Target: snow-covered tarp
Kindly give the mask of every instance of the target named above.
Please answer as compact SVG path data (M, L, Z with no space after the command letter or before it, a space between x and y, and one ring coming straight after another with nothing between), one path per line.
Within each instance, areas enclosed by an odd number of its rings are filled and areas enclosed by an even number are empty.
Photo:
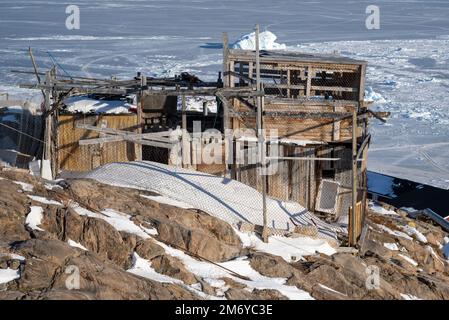
M87 96L74 96L68 98L64 100L65 107L65 111L72 113L79 113L108 114L120 114L129 113L136 109L135 105L124 99L116 100L112 100L94 99Z
M187 204L234 225L240 222L245 222L257 225L263 225L263 213L262 195L257 190L238 181L191 170L184 169L147 161L119 163L107 164L83 175L83 177L93 179L106 184L155 192L161 195ZM269 227L292 231L296 225L307 226L316 226L318 230L318 236L327 239L336 239L336 231L342 231L338 228L322 221L296 202L290 202L267 198L267 215Z
M261 50L281 50L286 49L286 44L281 44L276 42L277 36L273 33L267 30L259 33L259 46ZM238 39L235 43L232 44L232 48L234 49L251 50L255 50L255 41L256 39L255 32L244 35Z

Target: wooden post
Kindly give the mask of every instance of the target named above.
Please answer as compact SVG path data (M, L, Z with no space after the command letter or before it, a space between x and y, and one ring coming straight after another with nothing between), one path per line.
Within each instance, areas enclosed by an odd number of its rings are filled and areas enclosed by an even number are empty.
M137 110L137 120L138 124L137 133L141 134L143 131L144 122L143 115L143 106L142 101L144 96L144 92L145 92L143 88L146 87L147 83L147 79L145 75L141 75L141 89L138 95ZM136 161L141 161L143 156L142 153L142 145L138 144L134 144L135 158Z
M187 124L186 107L186 98L184 94L182 97L182 130L187 130Z
M41 163L41 177L44 177L44 172L45 162L51 159L51 147L52 125L52 121L50 111L51 107L50 98L51 90L47 88L44 92L44 97L45 97L44 101L45 123L44 138L44 142L42 158ZM47 86L51 86L51 82L52 76L50 71L47 71L46 74L45 83Z
M352 210L349 211L350 215L349 216L351 227L349 230L349 237L350 241L349 245L353 246L357 243L357 238L356 229L357 231L356 222L357 200L357 107L355 107L353 111L352 120Z
M225 31L223 34L223 76L224 86L229 88L230 84L229 82L230 76L228 73L229 71L228 60L229 48L228 35Z
M190 140L189 135L187 131L187 126L186 105L186 98L184 94L182 97L182 151L182 155L183 167L190 167L191 163L190 152Z
M305 91L306 98L310 98L311 92L311 84L313 69L309 67L307 67L308 72L307 76L306 91L305 89L306 93Z
M364 100L365 90L365 85L366 69L366 65L361 65L360 68L360 74L359 93L359 101L361 104Z
M267 189L266 162L266 158L265 139L263 129L263 117L262 115L263 101L262 97L258 96L257 99L257 129L258 141L260 145L258 149L260 154L259 155L259 159L261 166L260 170L262 177L262 195L263 221L263 225L262 240L266 243L268 242L268 238L267 215L267 203L266 199L267 195ZM256 82L257 90L261 91L262 89L260 73L260 54L259 37L260 31L258 23L255 28L255 37L256 71Z

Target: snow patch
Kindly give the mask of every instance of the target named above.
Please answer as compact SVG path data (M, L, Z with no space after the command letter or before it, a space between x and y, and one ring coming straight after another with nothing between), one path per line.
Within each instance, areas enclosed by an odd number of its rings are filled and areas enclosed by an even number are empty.
M408 240L413 240L413 238L408 235L407 234L397 230L393 230L385 226L380 224L377 224L375 225L383 231L395 236L404 238Z
M409 263L416 267L417 265L418 267L418 263L414 260L411 258L407 256L402 254L397 254Z
M413 295L409 294L404 294L402 293L400 294L403 299L406 300L423 300Z
M20 278L20 274L19 270L15 270L8 268L6 269L0 269L0 284L8 283L9 282L17 279Z
M62 206L62 203L61 203L57 201L47 199L44 197L32 195L27 195L28 197L34 201L39 202L43 204L51 205L55 205Z
M122 100L102 100L94 99L84 96L78 96L67 98L64 102L66 111L72 113L81 113L88 114L86 113L103 114L119 114L130 113L130 109L136 109L136 106L126 101Z
M419 231L414 227L408 225L406 226L402 226L403 231L408 234L408 235L413 237L419 241L423 243L427 243L428 242L426 237Z
M234 229L236 233L240 238L244 247L249 247L259 251L279 256L289 263L298 260L304 256L313 255L319 253L323 253L330 256L337 252L335 249L329 245L327 241L319 239L313 239L309 237L290 237L290 238L279 236L270 236L267 243L265 243L253 233L244 233Z
M25 224L29 226L31 229L40 231L44 231L44 230L38 227L41 223L43 218L43 211L42 207L36 206L32 206L30 207L30 211L28 214L26 218Z
M319 283L318 285L326 290L330 291L334 293L339 294L343 296L347 296L347 295L335 290L324 285Z
M26 183L18 181L14 181L12 182L21 186L19 187L21 187L23 191L28 192L32 192L34 187L33 186L33 185Z
M260 33L259 36L259 46L260 50L282 50L286 49L286 44L281 44L276 42L277 36L273 33L267 30ZM231 44L233 49L250 50L255 50L256 40L255 32L244 35L238 39L235 43Z
M285 285L287 279L283 278L271 278L263 276L252 268L247 257L237 258L237 259L221 263L218 264L233 271L243 276L250 278L252 281L244 280L235 276L231 273L211 263L202 261L198 261L181 251L168 246L162 242L156 241L158 245L162 246L165 250L167 254L180 259L188 270L198 276L209 281L212 279L219 279L225 277L229 277L236 281L244 284L251 289L273 289L278 291L285 296L293 300L308 300L313 299L310 294L297 288L298 287Z
M81 244L74 241L70 239L67 241L70 246L81 249L85 251L87 251L89 250L82 245Z
M83 216L87 216L92 218L101 219L105 221L115 228L116 230L136 235L144 239L150 238L150 234L154 234L154 230L150 229L143 228L138 226L131 220L129 215L110 209L108 209L101 211L101 214L83 208L77 204L71 204L70 207L78 214ZM144 231L148 230L149 232Z
M133 263L131 268L127 270L127 272L152 280L163 283L180 284L184 283L180 280L161 274L155 271L155 269L151 267L151 262L147 260L142 258L134 251L132 258Z
M383 243L384 247L385 247L390 250L395 251L399 251L399 248L397 244L395 243Z
M383 207L380 205L371 201L369 203L369 207L372 211L381 215L399 216L399 214L392 210L388 210Z
M204 112L203 111L203 107L205 102L208 112L213 113L217 113L217 101L215 97L216 96L186 96L186 111ZM178 95L177 104L177 110L182 110L182 97Z

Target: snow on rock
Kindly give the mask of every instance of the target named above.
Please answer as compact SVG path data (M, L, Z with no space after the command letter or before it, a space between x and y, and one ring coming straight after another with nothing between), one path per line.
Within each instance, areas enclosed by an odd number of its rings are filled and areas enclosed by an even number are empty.
M30 211L28 214L26 218L25 224L31 228L31 229L40 231L44 231L44 230L38 227L41 223L43 218L43 211L42 207L36 206L32 206L30 207Z
M70 246L81 249L85 251L87 251L89 250L82 245L81 244L74 241L70 239L67 241Z
M259 45L261 50L282 50L286 49L286 44L280 44L276 42L277 36L273 33L267 30L259 33ZM255 41L256 39L255 32L244 35L238 39L235 43L232 44L232 48L234 49L251 50L255 50Z
M395 243L385 243L382 245L388 249L394 251L399 251L399 248L397 244Z
M388 210L386 209L380 205L374 202L370 201L369 204L369 208L376 213L377 213L381 215L386 215L399 216L399 214L392 210Z
M59 185L51 183L45 183L44 185L47 190L62 189L64 188Z
M143 277L150 280L162 283L167 283L180 285L188 290L193 292L201 297L205 299L217 299L218 297L208 295L202 292L202 287L200 283L190 285L190 286L184 284L181 280L159 273L151 266L151 262L141 257L134 251L132 258L132 267L126 271L133 274L138 276Z
M416 228L409 225L405 225L407 226L402 226L403 231L408 234L408 235L413 237L419 241L423 243L427 243L427 238L419 231Z
M102 183L121 187L125 187L154 192L161 195L187 204L234 225L241 221L257 225L263 225L262 214L262 194L253 188L237 181L209 174L147 161L119 163L110 163L85 174L84 177L96 180ZM339 228L322 221L299 204L294 202L280 201L267 197L268 222L271 227L286 230L294 230L293 220L295 224L306 226L317 225L320 237L335 240L336 232Z
M408 240L412 240L414 239L405 233L397 230L393 230L385 226L380 224L376 224L377 227L383 231L395 236L404 238Z
M4 284L17 279L20 278L20 274L19 270L15 270L8 268L6 269L0 269L0 284Z
M1 254L0 256L4 256L4 255L8 256L12 259L21 261L25 261L26 260L25 257L22 256L18 254L12 253L9 253L5 254Z
M141 197L157 202L185 209L190 209L194 208L190 205L186 203L172 199L168 197L162 196L154 196L144 195L140 195Z
M154 232L146 232L145 230L151 231L150 229L146 229L142 227L138 226L131 220L129 215L110 209L103 210L100 214L83 208L77 204L70 204L71 208L78 214L83 216L87 216L92 218L101 219L105 221L115 228L118 231L122 231L127 233L134 234L144 239L150 238L150 234L154 234Z
M44 197L32 195L27 195L28 197L34 201L39 202L43 204L51 205L55 205L62 206L62 203L61 203L57 201L47 199Z
M401 257L406 261L416 267L417 265L418 267L418 263L416 261L409 257L403 254L397 254Z
M132 258L132 267L126 271L136 275L152 280L163 283L180 284L184 283L180 280L161 274L155 271L151 266L151 262L147 260L142 258L134 251Z
M313 239L309 237L296 237L270 236L267 243L265 243L253 233L245 233L235 230L236 233L240 238L244 247L249 247L259 251L279 256L288 262L296 261L304 256L313 255L317 253L323 253L330 256L337 252L327 241L319 239Z
M13 181L13 183L20 185L23 191L28 192L32 192L33 190L33 185L26 183L18 181Z
M319 283L318 285L326 290L330 291L337 294L347 297L347 295L335 290L324 285Z
M409 294L404 294L402 293L400 294L403 299L406 300L423 300L413 295Z
M181 251L173 248L161 242L156 241L157 244L163 247L166 253L181 260L186 268L191 272L203 279L211 285L225 286L223 281L215 281L225 277L229 277L236 281L244 284L251 289L273 289L278 291L285 296L293 300L308 300L313 299L310 294L297 288L298 287L285 285L287 279L283 278L271 278L263 276L252 268L247 257L243 257L218 264L252 280L249 281L237 277L228 271L214 264L204 261L199 261L193 258ZM223 288L224 292L227 289Z
M117 114L130 113L131 109L136 109L136 106L124 100L102 100L90 98L86 96L74 96L64 100L65 108L66 111L72 113L78 113L111 114Z

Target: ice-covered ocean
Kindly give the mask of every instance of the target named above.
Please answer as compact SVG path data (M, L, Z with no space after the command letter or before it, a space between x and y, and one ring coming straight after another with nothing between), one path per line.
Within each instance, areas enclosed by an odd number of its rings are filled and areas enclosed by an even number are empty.
M311 52L329 52L338 51L343 55L369 61L367 77L368 95L376 100L375 109L392 112L392 116L387 124L373 123L373 142L370 149L369 168L374 171L449 189L449 44L449 1L373 1L327 0L308 1L286 0L281 1L211 0L123 0L119 1L87 0L62 1L50 0L1 0L0 5L0 90L31 98L36 93L18 89L16 84L35 80L33 76L10 73L10 69L27 69L31 67L26 48L32 46L40 68L51 67L53 57L68 74L101 77L129 77L140 71L153 75L172 75L185 71L192 72L206 79L215 79L221 67L221 35L227 30L232 41L252 31L254 23L260 23L262 30L269 30L277 36L276 47ZM66 6L70 4L77 4L81 11L81 30L66 30ZM374 3L380 7L380 30L365 29L366 7Z

